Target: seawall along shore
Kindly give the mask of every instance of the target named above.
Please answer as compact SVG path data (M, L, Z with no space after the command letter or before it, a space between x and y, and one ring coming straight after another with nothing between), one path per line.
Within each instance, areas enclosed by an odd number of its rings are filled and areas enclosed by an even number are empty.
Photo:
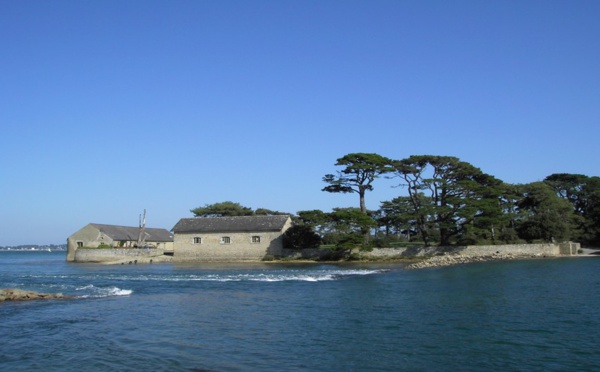
M521 259L557 258L556 255L549 256L531 255L516 255L508 253L510 254L503 254L481 255L475 256L456 254L448 254L432 257L406 266L406 269L419 269L437 267L441 267L480 262L499 261Z

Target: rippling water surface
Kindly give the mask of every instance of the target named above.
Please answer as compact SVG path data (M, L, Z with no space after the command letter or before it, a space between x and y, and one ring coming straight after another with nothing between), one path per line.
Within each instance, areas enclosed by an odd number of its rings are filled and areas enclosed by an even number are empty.
M77 299L11 303L0 303L1 334L0 370L80 370L285 371L334 371L529 370L600 370L600 358L595 351L600 341L600 323L597 318L600 302L600 258L580 258L475 264L466 266L408 271L398 264L275 264L120 265L66 264L64 252L0 252L0 288L18 288L75 295Z

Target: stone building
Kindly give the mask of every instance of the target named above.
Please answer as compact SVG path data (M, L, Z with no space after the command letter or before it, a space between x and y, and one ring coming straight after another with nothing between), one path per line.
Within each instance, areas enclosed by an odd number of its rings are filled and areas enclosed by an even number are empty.
M292 224L291 218L286 215L277 215L273 216L249 216L205 218L201 217L181 219L173 228L174 238L174 261L249 261L260 260L269 256L278 257L282 255L283 248L282 235Z
M67 238L67 261L75 261L75 254L78 248L96 248L103 246L114 248L133 248L137 247L141 229L138 227L133 227L90 223ZM172 233L165 229L157 228L144 228L143 247L154 248L167 252L173 250L173 237Z

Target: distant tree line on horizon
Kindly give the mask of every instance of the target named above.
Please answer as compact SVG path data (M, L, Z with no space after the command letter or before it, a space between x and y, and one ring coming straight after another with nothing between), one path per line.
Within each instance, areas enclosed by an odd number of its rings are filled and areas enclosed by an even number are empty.
M340 157L334 165L344 168L333 174L324 175L323 180L327 185L321 190L333 193L356 193L359 197L359 208L335 208L330 212L315 210L298 211L295 215L261 208L254 210L232 202L218 203L190 210L196 217L290 214L296 225L288 231L287 245L298 248L326 244L341 248L380 246L384 247L412 243L447 246L453 245L506 244L542 242L578 241L584 246L600 246L600 177L563 173L551 174L542 181L525 184L509 184L483 172L478 168L453 156L416 155L400 160L393 160L374 153L353 153ZM380 176L398 180L397 186L406 190L406 194L381 203L379 210L367 210L365 202L366 192L374 190L374 184Z

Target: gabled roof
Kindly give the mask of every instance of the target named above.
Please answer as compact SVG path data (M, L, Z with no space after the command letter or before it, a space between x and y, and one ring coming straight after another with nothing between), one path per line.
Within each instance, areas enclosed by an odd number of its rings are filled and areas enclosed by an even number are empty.
M114 240L123 241L138 241L139 227L133 227L113 225L90 223L90 225L96 228L101 232ZM146 237L145 241L150 242L173 242L173 237L172 233L165 229L157 228L145 228Z
M185 218L181 219L171 230L175 233L203 233L226 232L250 232L273 231L281 231L290 217L287 215L275 215L273 216L247 216L225 217L215 217L211 218L207 217Z

